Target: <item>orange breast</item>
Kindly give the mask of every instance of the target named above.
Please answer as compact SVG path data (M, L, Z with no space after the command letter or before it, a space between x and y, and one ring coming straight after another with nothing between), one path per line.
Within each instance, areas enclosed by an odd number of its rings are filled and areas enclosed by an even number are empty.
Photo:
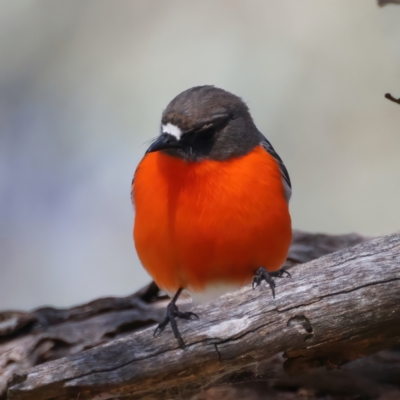
M270 271L278 270L285 260L291 240L291 222L279 168L274 158L260 146L246 156L222 162L215 161L189 162L159 152L147 154L140 163L136 172L133 189L133 197L136 209L134 229L134 240L140 260L159 286L168 291L174 291L181 287L200 292L207 284L230 283L245 284L251 281L254 271L262 265Z

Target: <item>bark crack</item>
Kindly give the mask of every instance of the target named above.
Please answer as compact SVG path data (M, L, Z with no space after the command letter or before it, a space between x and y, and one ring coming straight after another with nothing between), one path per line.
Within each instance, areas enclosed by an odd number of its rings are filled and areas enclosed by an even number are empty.
M292 307L282 308L275 308L279 313L283 313L289 311L295 310L313 304L317 303L327 298L336 296L338 295L351 293L359 290L365 288L375 286L382 284L398 281L400 280L400 278L391 278L391 279L367 283L363 285L348 289L334 292L321 296L314 300L309 302L300 304Z

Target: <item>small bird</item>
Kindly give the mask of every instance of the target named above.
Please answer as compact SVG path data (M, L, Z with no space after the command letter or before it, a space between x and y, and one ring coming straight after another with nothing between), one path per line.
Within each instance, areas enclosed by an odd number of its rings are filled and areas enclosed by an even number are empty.
M176 302L182 291L188 292L196 303L206 301L253 282L253 288L264 280L268 283L275 298L275 285L273 277L280 277L285 272L281 268L286 258L292 237L291 221L288 204L291 196L291 182L285 165L270 143L256 127L247 106L239 97L214 86L207 85L190 88L172 99L162 115L160 136L150 145L136 170L132 184L132 200L136 210L133 234L137 252L141 262L160 288L168 293L172 299L168 305L165 319L156 328L154 335L162 332L169 323L180 347L186 346L177 327L176 318L186 319L199 318L195 313L179 311Z

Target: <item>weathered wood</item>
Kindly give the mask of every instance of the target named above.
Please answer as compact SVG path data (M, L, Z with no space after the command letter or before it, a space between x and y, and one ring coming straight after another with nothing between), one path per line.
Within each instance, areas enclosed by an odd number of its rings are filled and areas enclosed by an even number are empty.
M306 368L325 365L334 367L393 345L400 343L400 233L389 236L375 239L321 258L294 269L292 279L283 278L278 281L276 299L272 300L269 288L263 287L252 290L248 287L227 295L212 303L197 308L201 321L180 322L180 330L188 346L183 350L179 348L169 328L158 338L152 338L153 327L81 353L35 367L11 386L8 395L10 400L29 399L145 399L186 398L207 387L225 375L284 351L286 370L292 373Z
M51 307L43 307L30 312L12 311L0 312L0 399L4 398L7 385L14 374L21 375L30 368L36 365L85 350L127 335L137 330L153 324L164 316L164 306L166 297L159 295L157 286L153 283L133 294L124 298L111 297L95 300L86 304L66 309L58 309ZM285 267L289 268L297 264L306 262L332 252L364 241L369 239L356 234L338 235L314 234L294 230L292 244Z

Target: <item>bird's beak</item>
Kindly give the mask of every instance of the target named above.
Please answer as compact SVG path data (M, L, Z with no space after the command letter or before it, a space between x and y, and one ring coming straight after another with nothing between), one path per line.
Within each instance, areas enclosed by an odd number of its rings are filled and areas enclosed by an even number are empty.
M179 148L181 147L176 137L172 135L164 133L159 136L154 143L152 143L146 152L146 154L149 153L167 149L174 148Z

